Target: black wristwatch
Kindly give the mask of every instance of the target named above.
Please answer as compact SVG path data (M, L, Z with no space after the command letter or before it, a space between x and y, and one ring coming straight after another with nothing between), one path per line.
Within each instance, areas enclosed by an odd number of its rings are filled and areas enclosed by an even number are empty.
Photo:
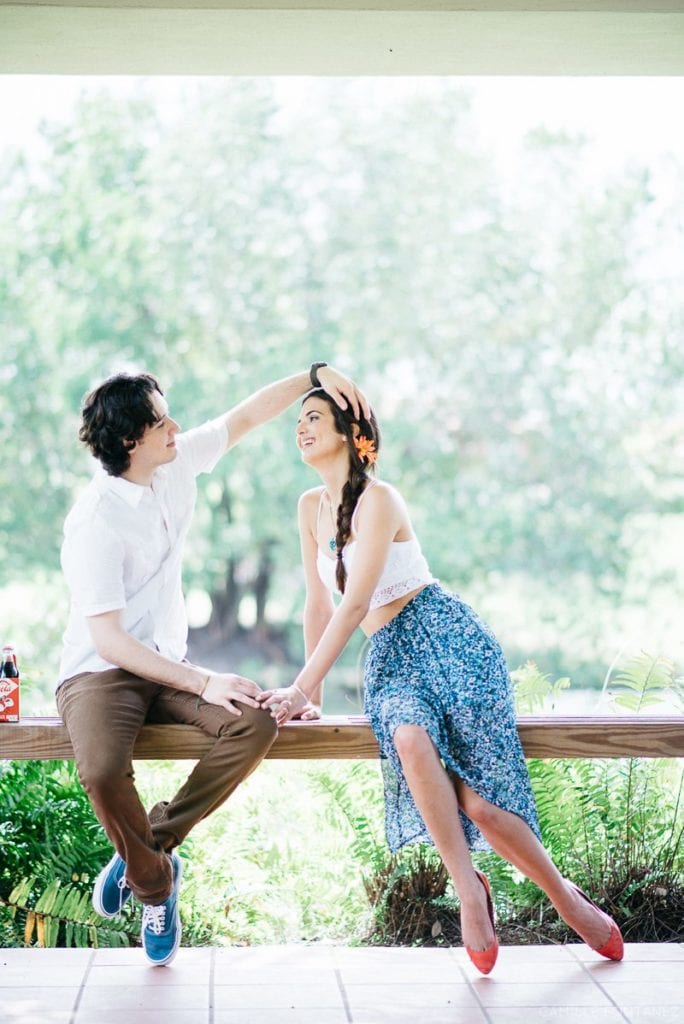
M318 371L322 368L328 365L326 362L315 362L311 365L309 373L311 384L313 388L321 388L322 386L318 376Z

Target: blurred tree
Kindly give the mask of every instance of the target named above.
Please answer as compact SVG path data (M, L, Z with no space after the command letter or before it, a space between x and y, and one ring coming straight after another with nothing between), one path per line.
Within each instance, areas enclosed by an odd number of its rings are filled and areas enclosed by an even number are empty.
M597 183L581 173L585 140L538 132L529 137L514 186L499 179L493 159L481 148L465 92L451 86L389 104L366 83L323 83L295 119L279 106L272 81L236 80L188 89L170 111L148 102L102 96L82 101L70 122L44 127L41 158L17 157L0 182L0 308L3 348L0 438L21 483L0 509L1 551L7 578L57 562L62 517L89 468L74 444L81 396L90 386L120 366L144 367L158 374L184 427L224 410L261 385L326 356L358 378L378 409L386 440L380 471L405 491L435 573L459 586L489 573L529 575L570 590L575 576L616 600L625 576L630 538L624 522L635 513L681 510L682 490L655 485L681 390L683 301L670 268L644 272L662 235L674 252L679 234L667 207L654 202L647 173L636 167ZM255 626L265 642L275 619L291 618L300 600L295 512L297 493L318 481L299 464L292 440L294 413L244 442L206 479L187 558L186 582L210 595L211 613L204 638L223 643L236 633L244 595L253 596Z

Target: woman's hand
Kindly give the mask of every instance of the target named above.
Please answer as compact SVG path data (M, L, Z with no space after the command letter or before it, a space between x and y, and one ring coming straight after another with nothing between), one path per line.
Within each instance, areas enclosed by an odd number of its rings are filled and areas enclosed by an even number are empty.
M321 706L309 700L301 711L302 712L297 712L292 715L292 720L311 721L320 719L322 716L322 711Z
M280 688L261 693L258 698L263 708L271 708L271 713L279 727L295 716L300 717L312 707L305 694L295 686Z

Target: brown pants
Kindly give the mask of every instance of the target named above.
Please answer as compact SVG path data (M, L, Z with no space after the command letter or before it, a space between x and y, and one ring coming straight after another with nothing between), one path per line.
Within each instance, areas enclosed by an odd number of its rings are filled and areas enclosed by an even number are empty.
M80 674L64 682L57 691L57 706L72 741L79 777L97 817L126 866L126 879L133 893L144 903L160 903L170 894L172 881L171 866L167 853L182 841L194 825L221 805L262 760L276 736L276 726L269 712L239 704L242 713L239 717L192 694L145 680L117 668L108 671ZM198 762L186 782L169 802L157 803L147 815L136 790L131 757L134 743L144 723L178 723L195 725L217 741Z

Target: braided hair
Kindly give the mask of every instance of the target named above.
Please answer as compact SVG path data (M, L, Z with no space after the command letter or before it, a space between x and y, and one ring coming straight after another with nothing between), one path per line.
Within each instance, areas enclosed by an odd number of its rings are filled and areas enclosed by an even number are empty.
M346 438L349 455L349 476L342 489L341 501L336 513L336 582L340 593L344 593L347 575L343 559L343 551L350 538L352 518L357 504L369 480L369 471L374 473L374 468L366 456L360 454L354 442L354 425L359 427L359 436L373 442L375 454L379 451L381 439L380 432L375 416L372 410L368 421L362 414L357 421L354 417L351 408L341 409L333 399L322 389L315 389L305 395L305 400L314 397L324 400L331 407L336 431Z

